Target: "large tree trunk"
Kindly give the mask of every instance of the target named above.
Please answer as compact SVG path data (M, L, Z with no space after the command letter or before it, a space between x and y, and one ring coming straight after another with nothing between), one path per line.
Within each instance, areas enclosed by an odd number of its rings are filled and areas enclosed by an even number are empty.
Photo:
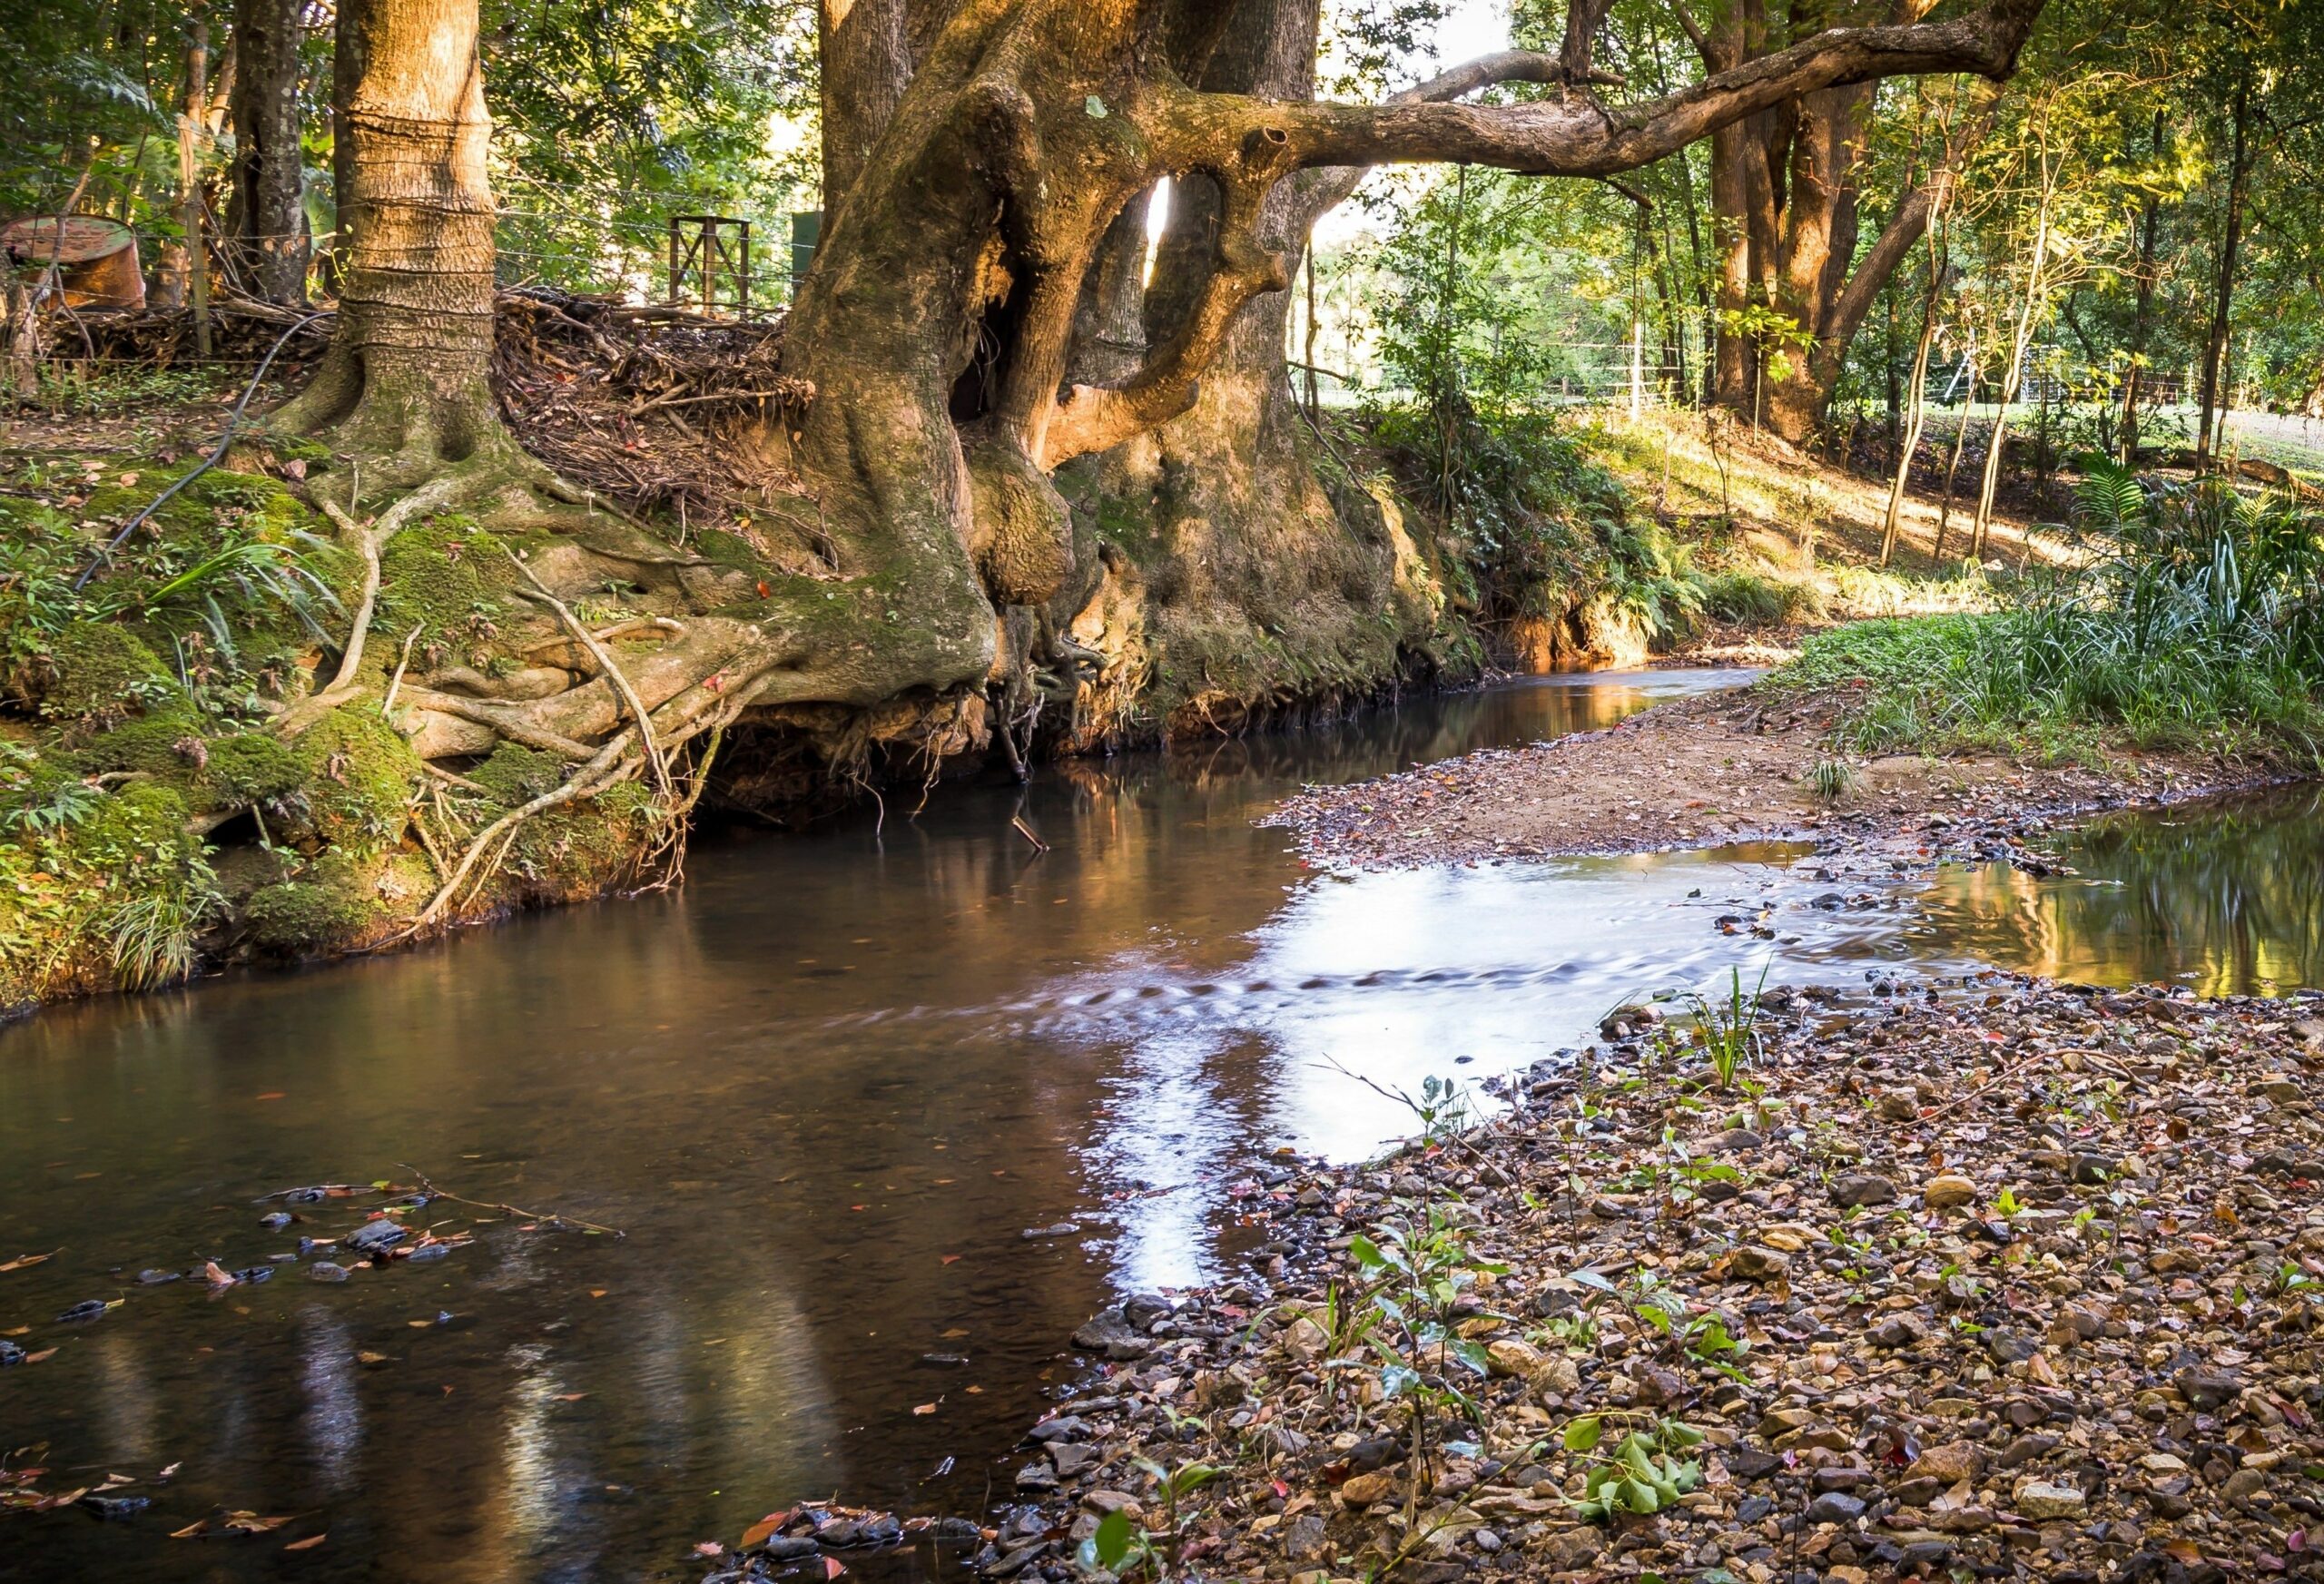
M275 419L290 428L337 428L349 446L393 459L387 482L422 480L487 447L507 447L487 384L493 337L494 210L485 163L490 132L478 63L477 0L345 0L339 19L344 96L338 103L340 271L339 324L315 381Z
M288 305L303 304L310 248L303 205L299 95L301 0L236 0L233 23L234 76L228 106L235 137L228 206L229 245L245 288L262 300Z
M2003 0L1943 25L1836 31L1611 117L1582 93L1492 110L1441 102L1498 80L1564 81L1558 59L1514 53L1459 69L1396 104L1340 105L1195 89L1231 18L1220 0L969 0L944 20L831 221L785 330L784 368L813 391L765 426L761 441L799 484L771 502L765 576L734 578L694 562L685 638L655 654L662 680L645 709L809 704L933 706L973 701L992 674L1004 628L1088 576L1053 470L1150 432L1197 406L1206 370L1236 368L1253 300L1287 286L1298 197L1338 178L1297 173L1398 160L1462 160L1531 173L1602 175L1651 162L1725 124L1827 86L1903 72L2009 72L2041 0ZM367 500L404 488L371 534L465 498L557 496L556 481L517 453L489 404L493 252L475 0L350 0L341 14L347 262L335 341L313 386L277 418L358 457ZM1220 195L1207 267L1177 320L1126 373L1074 379L1071 350L1090 272L1125 207L1163 177L1206 179ZM620 722L625 703L604 679L491 720L586 747ZM483 751L494 736L428 725L426 751ZM1265 430L1265 389L1247 389L1226 423ZM694 662L713 641L734 651L705 674ZM1280 307L1256 320L1259 341L1280 337ZM630 551L633 569L670 562Z
M1878 237L1859 261L1860 179L1876 87L1869 81L1850 81L1802 94L1712 136L1712 206L1723 255L1718 294L1720 318L1712 398L1797 444L1820 428L1850 345L1882 289L1925 231L1931 213L1946 201L1956 155L1951 147L1933 162L1930 176L1897 199ZM1699 54L1714 72L1741 68L1767 54L1768 25L1759 0L1737 0L1711 32L1689 26ZM1738 320L1756 305L1788 319L1805 349L1764 349ZM1866 0L1855 9L1902 26L1928 12L1932 0ZM1826 6L1794 15L1794 31L1808 38L1833 20ZM1954 146L1972 147L1992 119L1990 104Z

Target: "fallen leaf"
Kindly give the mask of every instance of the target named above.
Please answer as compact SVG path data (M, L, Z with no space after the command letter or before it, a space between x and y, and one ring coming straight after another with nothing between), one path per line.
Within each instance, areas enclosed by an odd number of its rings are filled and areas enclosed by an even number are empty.
M44 1263L53 1257L54 1251L49 1254L25 1254L0 1264L0 1274ZM21 1334L20 1331L12 1334Z
M225 1271L214 1260L205 1263L204 1273L205 1280L210 1286L222 1288L235 1284L236 1277Z
M567 1402L581 1401L589 1394L585 1392L578 1392L555 1395L554 1401Z
M303 1551L321 1545L327 1540L327 1533L320 1533L288 1543L282 1548L285 1552Z
M608 1290L603 1289L590 1289L587 1294L591 1298L596 1299L605 1297Z
M724 1556L725 1549L722 1543L714 1540L705 1540L695 1544L693 1548L693 1554L708 1559L714 1559Z
M937 1412L938 1403L933 1402L914 1406L911 1412L916 1416L921 1416L931 1415Z
M254 1098L260 1101L267 1101L277 1100L286 1097L286 1092L281 1091L270 1091L258 1094ZM319 1540L322 1537L315 1537Z
M846 1566L835 1558L827 1556L822 1559L826 1579L837 1579L847 1571Z
M27 1364L42 1362L53 1356L58 1350L54 1346L47 1349L28 1353L24 1357L23 1362Z
M960 1260L962 1256L959 1254L948 1254L940 1257L940 1264L948 1265Z

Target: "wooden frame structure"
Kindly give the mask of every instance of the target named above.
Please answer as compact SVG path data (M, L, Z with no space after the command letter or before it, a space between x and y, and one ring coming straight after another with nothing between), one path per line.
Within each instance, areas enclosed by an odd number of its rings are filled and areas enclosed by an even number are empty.
M750 297L751 221L736 218L699 214L672 216L669 221L668 302L674 306L694 300L704 313L714 310L721 277L732 285L731 306L738 312L748 312Z

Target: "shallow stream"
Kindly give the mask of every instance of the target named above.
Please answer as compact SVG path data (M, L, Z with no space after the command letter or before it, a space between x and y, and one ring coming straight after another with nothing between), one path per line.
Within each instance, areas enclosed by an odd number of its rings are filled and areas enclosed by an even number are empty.
M0 1333L54 1356L0 1372L0 1450L44 1442L49 1490L180 1466L139 1519L103 1524L76 1510L0 1516L0 1579L693 1579L691 1549L803 1498L972 1514L1006 1486L1005 1451L1070 1371L1065 1338L1113 1293L1232 1279L1249 1266L1231 1211L1256 1156L1285 1144L1345 1157L1408 1129L1409 1116L1366 1083L1412 1089L1427 1074L1482 1077L1581 1043L1618 1000L1744 971L1861 987L1903 960L2291 989L2323 974L2318 801L2109 824L2074 846L2072 878L1947 872L1924 899L1859 890L1841 908L1801 847L1348 876L1311 872L1255 816L1299 782L1366 777L1449 754L1601 726L1672 693L1738 682L1737 673L1668 673L1525 683L1161 756L1041 769L1031 787L945 788L918 818L853 816L805 836L699 844L682 893L527 920L408 955L58 1008L0 1034L0 1256L54 1254L0 1277ZM448 1258L320 1285L289 1264L262 1286L136 1285L140 1269L258 1265L296 1236L260 1226L261 1194L308 1183L409 1179L413 1166L456 1193L620 1227L624 1239L494 1224ZM220 1506L298 1519L259 1540L169 1540L167 1533ZM71 1304L122 1297L120 1307L80 1328L50 1323ZM1716 920L1766 913L1771 940L1721 933ZM1051 847L1039 854L1009 825L1018 812ZM356 1221L320 1207L318 1237Z

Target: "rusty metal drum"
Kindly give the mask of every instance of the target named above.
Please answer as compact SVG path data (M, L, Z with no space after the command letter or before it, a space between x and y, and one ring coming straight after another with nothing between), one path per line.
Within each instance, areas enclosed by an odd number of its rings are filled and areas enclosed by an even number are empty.
M74 308L138 309L144 305L144 288L137 236L131 227L103 216L76 214L59 220L54 216L29 217L0 227L0 248L11 272L44 268L53 262L59 268L64 301Z

